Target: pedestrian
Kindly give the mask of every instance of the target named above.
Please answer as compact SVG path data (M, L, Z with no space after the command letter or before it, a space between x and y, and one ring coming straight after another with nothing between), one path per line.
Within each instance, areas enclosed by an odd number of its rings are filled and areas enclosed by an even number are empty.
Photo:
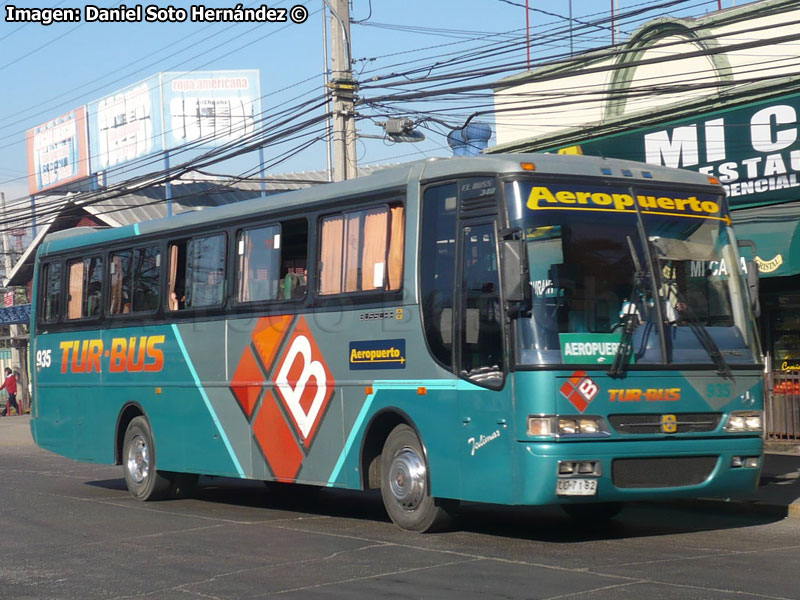
M6 367L5 370L6 379L0 387L0 390L6 389L8 394L8 399L4 413L0 416L10 416L10 408L13 407L16 411L18 416L22 414L16 400L17 386L16 379L11 368Z

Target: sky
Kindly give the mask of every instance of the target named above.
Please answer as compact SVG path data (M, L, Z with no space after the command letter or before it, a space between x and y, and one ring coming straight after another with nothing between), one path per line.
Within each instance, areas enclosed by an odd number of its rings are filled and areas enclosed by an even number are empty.
M25 131L161 72L259 69L262 108L267 123L274 127L276 113L308 116L322 112L313 106L322 95L324 82L322 0L278 0L268 6L289 8L303 3L309 15L304 23L267 23L133 22L121 23L89 22L41 24L8 22L8 5L24 8L79 8L83 17L87 3L63 0L37 2L4 2L0 30L0 190L10 202L28 196ZM530 24L526 29L525 0L352 0L351 33L355 77L362 85L361 97L374 98L396 91L430 89L455 83L433 79L428 84L413 80L468 69L503 68L476 79L463 75L457 81L493 81L525 70L529 51L532 65L549 57L610 45L611 33L609 25L588 25L609 16L613 0L528 0ZM447 128L464 122L474 111L492 106L489 93L481 95L410 103L359 106L358 164L380 164L451 155L445 139ZM266 147L263 151L269 174L326 169L326 144L311 134ZM700 16L717 9L718 0L687 0L627 18L618 35L623 40L642 24L660 16ZM406 113L415 118L427 139L418 143L387 143L377 121ZM259 160L256 151L204 169L209 172L232 175L255 174ZM668 0L616 0L616 14L668 4ZM234 8L237 3L212 0L205 7ZM119 7L119 3L96 0L97 8ZM470 62L455 63L477 50L484 50ZM396 87L381 89L375 85L382 81L394 81ZM122 169L116 175L122 179L138 172ZM736 0L721 0L723 9L736 4ZM164 165L155 161L146 168L157 171ZM244 7L259 7L261 1L243 2ZM190 3L173 2L172 6L189 9ZM570 12L573 18L573 36L569 35ZM173 164L193 156L173 157ZM169 7L168 1L153 6Z

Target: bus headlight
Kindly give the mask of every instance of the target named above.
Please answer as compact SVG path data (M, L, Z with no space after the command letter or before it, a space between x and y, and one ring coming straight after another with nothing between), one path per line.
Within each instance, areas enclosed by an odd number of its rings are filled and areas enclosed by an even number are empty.
M527 423L527 435L532 436L555 436L559 437L608 435L608 430L602 417L583 417L548 415L529 415Z
M604 429L602 417L582 417L580 418L560 418L558 422L558 431L559 435L595 435L603 433Z
M759 411L733 411L729 416L724 427L725 432L761 432L763 427L762 413Z

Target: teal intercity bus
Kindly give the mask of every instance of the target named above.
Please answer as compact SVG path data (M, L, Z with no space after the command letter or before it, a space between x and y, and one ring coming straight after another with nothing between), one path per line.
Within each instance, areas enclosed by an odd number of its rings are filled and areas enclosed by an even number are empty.
M722 187L714 178L692 172L593 157L523 154L420 161L369 176L113 229L78 228L49 235L38 250L33 288L33 436L39 446L80 461L121 465L132 496L150 501L190 490L200 474L353 489L380 488L388 516L402 528L424 532L441 526L461 500L510 505L561 505L569 514L591 519L613 516L625 501L742 496L756 489L762 460L762 362L754 317L755 270L740 258Z

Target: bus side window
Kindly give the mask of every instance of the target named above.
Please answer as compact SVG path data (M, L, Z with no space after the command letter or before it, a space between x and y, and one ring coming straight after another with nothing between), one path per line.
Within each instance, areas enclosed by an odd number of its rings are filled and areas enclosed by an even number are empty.
M42 323L54 323L58 321L60 315L61 305L61 265L57 263L51 263L44 266L43 288Z
M457 188L455 182L428 188L424 191L423 204L420 255L420 289L424 330L430 351L436 359L449 369L453 368L453 319L454 291Z
M237 255L236 288L236 301L241 302L265 301L278 299L280 288L281 225L270 225L238 232L236 248Z
M99 257L84 258L84 302L82 308L82 315L84 318L99 317L101 310L102 285L103 269L103 259Z
M124 250L112 254L109 269L110 280L109 293L109 314L113 315L129 313L131 309L131 280L130 271L132 259L132 250Z
M68 283L67 294L67 319L77 319L81 318L82 314L84 282L84 263L83 258L67 262Z
M67 267L68 280L67 319L89 318L99 316L102 279L102 259L97 257L68 260Z
M307 291L308 224L307 218L281 223L282 239L280 277L281 287L279 293L279 299L284 300L303 299Z
M380 206L368 209L327 216L321 220L321 241L319 261L319 294L324 295L374 290L399 290L402 286L404 243L404 209L401 204Z
M155 245L136 249L134 255L133 284L132 305L131 312L155 311L159 305L160 280L161 264L159 247Z
M195 308L221 305L224 301L226 276L225 271L226 249L226 236L222 234L192 238L188 243L186 249L185 278L185 304L187 308Z
M226 253L226 234L215 234L208 236L200 236L170 244L169 255L167 310L173 311L191 308L218 306L224 303L226 275L225 267Z

